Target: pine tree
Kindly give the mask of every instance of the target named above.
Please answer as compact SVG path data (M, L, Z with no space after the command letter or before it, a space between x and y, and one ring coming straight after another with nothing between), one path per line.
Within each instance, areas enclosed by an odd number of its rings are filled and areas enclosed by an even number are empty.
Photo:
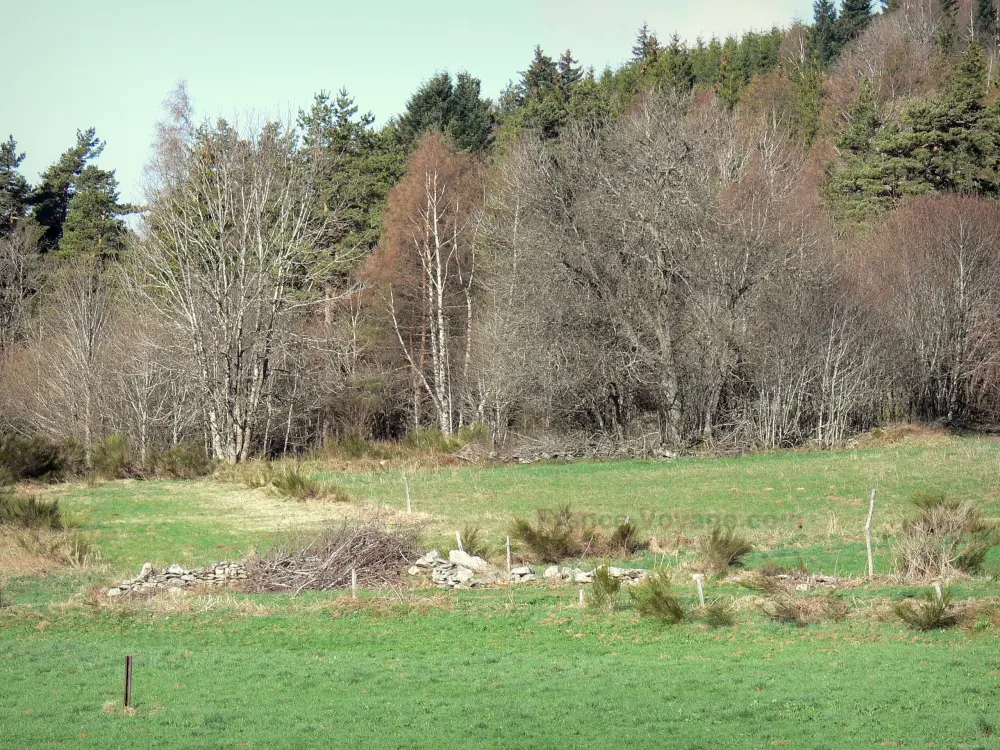
M1000 33L997 10L993 0L978 0L975 12L975 29L977 38L985 45L996 46L998 41L998 33Z
M939 5L942 19L937 36L938 45L942 56L948 57L954 52L956 39L957 27L958 0L939 0Z
M872 20L871 0L844 0L839 20L842 32L842 41L848 41L857 37L865 30Z
M520 88L522 99L531 99L542 100L551 89L556 88L559 78L558 65L549 56L545 55L541 47L536 45L532 62L528 69L521 73L522 78Z
M26 214L30 188L26 179L19 173L18 169L25 158L25 153L18 153L16 141L11 135L7 142L0 143L0 237L5 236L11 232L16 222Z
M656 37L652 33L647 23L643 23L639 30L635 43L632 48L633 60L640 62L647 62L656 58L658 51L658 45Z
M687 91L693 88L695 84L695 76L690 53L676 33L671 39L669 46L665 48L659 56L654 66L650 66L654 71L655 78L668 86L681 91Z
M465 72L459 73L454 84L450 74L445 72L435 76L423 84L407 103L406 110L397 122L399 136L409 149L414 148L422 135L432 129L451 134L461 150L483 151L492 143L494 120L491 102L480 97L481 82Z
M107 255L117 253L125 228L119 217L129 213L134 209L118 202L117 182L112 171L103 170L90 163L102 154L106 144L97 137L94 128L77 132L77 144L63 153L59 160L42 174L40 183L30 197L34 217L43 230L43 247L46 251L65 250L65 254L82 253ZM62 240L68 231L69 237L65 249Z
M583 72L578 64L578 60L574 59L570 50L568 48L560 58L557 64L557 88L562 92L563 96L567 99L571 96L573 87L583 79Z
M814 22L810 32L809 39L812 55L824 67L829 65L838 55L840 48L841 29L838 19L836 8L832 0L816 0L814 7Z

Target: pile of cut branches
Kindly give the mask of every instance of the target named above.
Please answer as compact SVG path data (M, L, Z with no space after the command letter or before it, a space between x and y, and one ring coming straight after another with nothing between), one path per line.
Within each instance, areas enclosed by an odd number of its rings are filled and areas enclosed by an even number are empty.
M352 569L356 571L358 586L381 587L398 578L401 571L419 556L419 528L414 526L390 527L381 517L360 521L348 521L310 537L297 536L281 540L264 553L250 555L244 563L248 575L245 590L256 593L271 592L297 593L304 590L324 591L351 586Z

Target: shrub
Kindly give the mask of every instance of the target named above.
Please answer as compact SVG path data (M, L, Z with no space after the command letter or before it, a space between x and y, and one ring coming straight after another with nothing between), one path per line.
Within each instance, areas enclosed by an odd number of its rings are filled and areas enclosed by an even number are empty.
M610 537L610 545L625 554L632 555L649 547L649 542L640 540L639 535L639 531L637 525L629 520L626 520L615 528Z
M133 474L133 468L127 443L122 435L111 435L94 446L91 459L93 471L99 476L106 479L116 479L125 478Z
M591 589L591 595L589 603L592 607L602 611L613 611L617 608L619 591L621 587L621 581L612 576L607 565L603 565L595 569Z
M10 492L0 491L0 525L4 525L32 529L45 529L62 530L64 525L58 501L54 499L49 501L42 500L34 496L25 497L16 495Z
M912 498L918 512L915 517L906 521L895 545L897 563L903 576L909 579L922 579L951 576L958 572L974 572L980 569L987 554L998 542L996 530L984 517L974 502L949 500L941 493L921 493Z
M157 463L159 471L170 477L178 479L192 479L208 475L212 472L213 464L202 444L191 442L183 442L172 446L159 455Z
M793 624L799 627L805 627L810 621L808 610L803 600L787 595L780 595L761 604L761 610L768 617L776 622Z
M713 603L706 606L704 613L704 618L706 623L709 627L714 629L733 626L736 621L735 615L730 606L719 603Z
M289 467L285 466L281 471L271 473L270 485L283 495L302 501L313 499L331 499L338 502L348 501L350 499L346 492L338 487L317 480L302 471L299 466Z
M453 453L461 448L461 442L455 438L445 435L436 428L416 428L406 435L403 441L403 446L411 450L420 451L429 451L443 453Z
M727 527L717 524L710 534L701 539L700 545L706 566L711 572L722 572L732 566L739 566L741 558L752 550L752 544L732 527Z
M644 581L630 590L637 610L642 616L649 616L671 625L680 623L685 618L685 613L677 597L672 594L669 575L663 571L655 571L646 577Z
M921 598L896 603L893 608L896 615L911 628L923 631L950 627L957 624L958 619L951 606L951 597L949 592L943 591L940 599L935 591L928 591Z
M823 615L824 618L836 623L840 623L846 620L850 610L848 603L836 592L830 592L824 598L822 603Z
M464 551L471 555L486 558L489 553L489 545L483 537L481 530L478 526L466 526L462 531L461 535Z
M63 457L58 446L39 437L28 438L16 435L7 435L0 438L0 472L9 481L21 481L27 479L47 479L60 477L65 469Z
M353 436L341 442L337 445L337 449L345 458L357 460L365 457L369 451L369 447L366 441L362 438L358 436Z
M13 539L15 544L29 554L44 558L53 562L74 567L81 567L100 560L100 554L92 536L77 529L57 531L51 528L27 528L13 531Z
M595 542L597 535L596 529L588 525L584 517L574 513L569 504L555 509L540 509L536 510L537 520L535 524L523 518L515 518L510 527L510 536L522 543L542 562L559 562L568 558L578 557L590 552L596 552Z

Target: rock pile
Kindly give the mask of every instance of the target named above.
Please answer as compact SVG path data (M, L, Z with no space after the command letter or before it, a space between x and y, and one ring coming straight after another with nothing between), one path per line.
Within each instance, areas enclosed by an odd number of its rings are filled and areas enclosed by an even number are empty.
M225 586L248 578L246 570L242 563L226 562L215 562L205 568L186 569L177 564L173 564L160 573L156 572L150 562L145 563L136 578L122 581L108 590L107 595L113 597L128 593L145 592L160 589L170 589L194 586Z
M448 589L468 588L505 581L513 583L527 583L538 578L530 566L520 566L512 568L509 574L496 570L488 561L457 550L450 551L447 560L436 550L432 550L419 559L409 568L408 573L413 576L428 574L434 583ZM578 568L551 566L544 571L542 578L555 582L588 583L593 582L593 570L588 571ZM648 571L641 569L627 569L612 567L608 569L613 577L621 579L625 584L639 583Z

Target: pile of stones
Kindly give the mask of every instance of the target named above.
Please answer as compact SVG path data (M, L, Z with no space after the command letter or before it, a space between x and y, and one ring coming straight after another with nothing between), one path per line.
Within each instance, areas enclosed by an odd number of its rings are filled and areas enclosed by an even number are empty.
M147 592L159 589L177 589L194 586L226 586L249 578L243 563L217 561L205 568L186 569L177 564L173 564L161 572L155 571L151 563L145 563L137 577L122 581L107 591L108 597L114 597L129 593Z
M436 550L432 550L414 562L407 572L412 576L429 575L432 582L445 588L452 589L470 588L503 582L518 583L527 583L538 579L533 569L528 566L513 567L509 574L498 570L483 558L470 555L460 550L451 550L446 559ZM588 571L578 568L551 566L544 571L542 578L557 583L565 582L586 584L593 582L593 570ZM643 569L627 569L610 567L609 571L613 577L620 579L626 585L639 583L648 572Z

